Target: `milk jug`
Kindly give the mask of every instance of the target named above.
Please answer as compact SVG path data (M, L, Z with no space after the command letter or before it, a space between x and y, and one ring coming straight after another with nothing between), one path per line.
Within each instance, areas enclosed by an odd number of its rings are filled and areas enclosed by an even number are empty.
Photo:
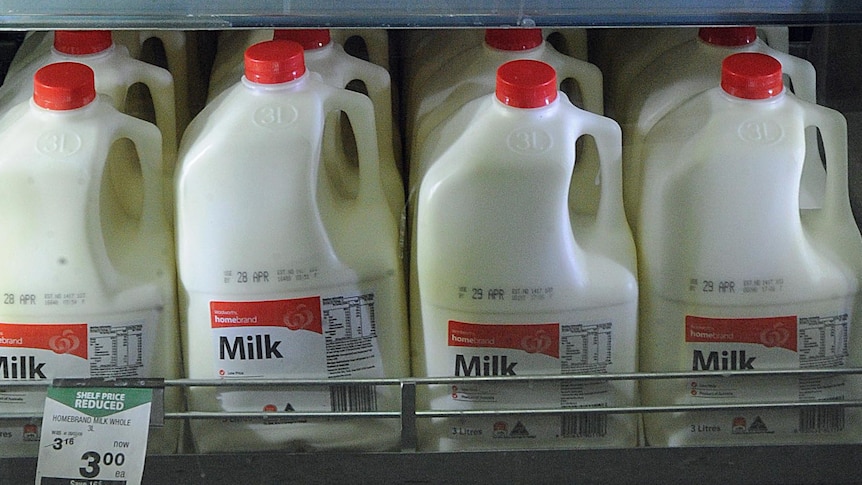
M129 109L136 104L129 99L130 88L140 83L152 93L152 108L144 110L155 114L154 122L162 132L164 169L163 190L170 194L172 168L176 155L176 122L173 79L168 71L132 58L125 47L113 43L111 31L54 31L52 37L54 46L40 55L31 56L28 62L6 78L4 85L0 86L0 112L28 99L32 92L33 74L42 66L57 62L78 62L90 66L95 72L97 93L106 95L115 108L129 114L140 109ZM128 144L116 144L108 156L119 161L108 165L108 170L117 174L108 178L114 181L135 181L124 186L117 186L116 190L126 211L131 212L137 217L141 199L139 174L135 164L135 155ZM166 206L167 216L171 215L171 204L169 200Z
M380 169L388 202L393 213L400 219L405 207L404 187L396 155L400 153L397 130L393 125L392 93L389 73L382 67L347 54L341 45L332 41L330 31L326 29L287 29L274 31L273 38L296 41L305 49L305 63L309 71L319 74L326 83L334 87L345 88L355 81L361 82L373 103L380 157ZM331 145L344 146L348 149L338 157L331 157L325 162L334 182L345 192L355 196L356 187L351 187L350 181L355 179L355 154L352 149L352 144L340 139L344 122L338 112L332 112L329 122L334 128L326 132L333 137L325 142ZM241 58L236 66L229 66L224 63L214 65L210 87L210 101L242 77L244 66Z
M433 76L419 91L410 97L416 102L413 111L407 113L407 133L412 133L408 148L410 154L408 176L408 192L413 193L429 165L429 161L422 156L423 146L431 131L469 101L494 92L496 69L506 61L518 59L533 59L542 61L550 65L556 70L558 81L571 80L577 85L577 94L582 100L583 109L596 113L602 113L602 74L594 65L559 53L544 40L540 29L520 29L486 29L484 42L455 56ZM572 189L573 207L580 212L594 213L599 196L596 180L599 172L597 157L593 148L588 148L582 155L581 162L575 170L591 175L576 178L586 183Z
M434 29L418 29L398 31L401 35L400 43L404 91L408 94L404 102L409 102L411 98L428 79L432 75L444 65L448 65L450 59L462 51L482 44L485 34L485 29L473 28L438 28ZM586 29L578 28L542 28L542 35L556 50L568 56L583 60L588 60L588 42Z
M151 109L155 114L155 123L162 132L166 155L173 159L177 145L176 113L173 76L165 70L137 60L131 56L128 47L114 42L111 31L57 31L53 32L39 32L27 37L8 72L0 94L0 109L5 109L29 98L32 93L33 74L42 66L57 62L78 62L88 65L96 72L96 92L108 95L117 109L124 110L129 88L136 83L144 84L151 92L153 105Z
M415 271L418 275L419 304L412 316L414 373L423 376L522 376L534 374L598 374L636 371L637 295L634 246L621 206L620 128L614 121L576 108L558 91L554 69L538 60L516 60L499 67L496 93L470 102L447 122L437 145L436 158L419 188ZM555 416L520 415L483 417L434 418L419 437L422 449L465 450L488 448L634 446L637 441L637 419L634 415L590 413ZM428 395L421 396L419 407L439 410L576 408L633 405L636 399L634 382L599 380L586 382L510 384L475 382L429 386ZM585 134L596 138L601 162L602 203L595 218L573 217L567 204L570 178L576 161L575 140Z
M642 296L641 331L641 370L648 372L689 371L744 371L859 367L860 336L853 327L858 309L862 243L850 210L847 183L846 124L839 113L801 100L783 88L780 62L762 53L742 53L729 56L724 62L720 86L700 94L669 113L647 137L645 147L644 184L637 235ZM793 409L745 409L648 414L644 416L646 441L656 446L817 443L859 440L860 412L857 408L810 407ZM856 399L858 383L844 376L711 377L644 381L641 388L645 405L699 405ZM825 195L821 209L801 209L798 196L806 151L805 127L816 126L822 135L827 167Z
M247 48L255 44L274 39L275 31L271 29L256 29L252 30L230 29L218 33L217 47L210 76L210 84L208 98L212 99L219 93L236 82L238 71L241 75L243 71L244 54ZM358 44L363 47L357 51L348 52L353 56L380 66L389 71L389 41L387 31L379 29L332 29L328 31L334 43L346 48L348 43L351 45Z
M624 151L623 155L624 187L627 214L633 227L638 226L636 205L642 185L640 174L643 168L642 142L647 133L663 116L689 98L716 85L720 77L722 60L729 55L739 52L762 52L772 56L780 61L784 72L798 97L809 102L815 102L815 71L808 61L778 51L768 46L758 37L755 27L710 27L699 29L697 37L667 50L653 62L642 70L638 78L628 83L628 90L620 101L618 114L624 132ZM808 131L807 138L810 149L806 151L807 160L804 166L803 189L800 193L800 202L804 208L815 208L822 204L825 173L817 148L816 132L812 127Z
M132 57L167 69L171 74L175 86L176 139L178 139L188 122L193 108L191 99L195 90L200 89L194 81L198 74L197 63L193 56L196 52L196 36L191 32L172 30L117 30L111 32L114 43L125 46ZM48 55L54 42L54 31L29 31L10 63L6 78L13 77L17 71L36 58ZM157 44L160 49L152 46Z
M153 377L176 378L180 373L173 240L165 217L160 134L154 125L117 112L106 97L96 95L92 68L76 63L55 63L36 71L32 99L11 108L0 120L0 142L5 149L0 154L0 248L0 280L5 298L0 314L0 408L5 413L42 413L45 392L3 387L2 382L34 381L47 383L56 377L133 378ZM133 145L140 160L143 199L139 217L133 217L122 210L106 170L109 148L119 142ZM0 456L37 455L40 421L3 421L0 425ZM150 432L149 450L155 454L176 451L179 427L177 422ZM181 394L169 391L165 404L171 411L180 409Z
M617 103L630 84L637 81L642 70L668 50L696 38L698 34L698 28L690 27L651 27L649 28L630 28L596 29L591 32L591 57L604 74L605 100L606 116L618 117ZM786 26L758 26L756 35L765 41L771 48L785 53L789 52L789 32Z
M363 378L402 377L409 374L405 294L396 220L388 206L381 181L372 104L366 96L326 85L315 73L306 72L301 45L274 39L248 48L243 80L220 95L192 121L183 139L176 182L178 267L188 377L239 382L246 378ZM386 418L320 421L276 417L265 420L203 420L191 423L198 451L288 449L389 449L400 441L400 421ZM199 411L379 411L399 409L398 388L334 385L325 387L295 389L218 387L189 389L190 408ZM346 197L334 187L322 165L328 153L323 145L326 115L339 109L352 119L358 157L357 196Z

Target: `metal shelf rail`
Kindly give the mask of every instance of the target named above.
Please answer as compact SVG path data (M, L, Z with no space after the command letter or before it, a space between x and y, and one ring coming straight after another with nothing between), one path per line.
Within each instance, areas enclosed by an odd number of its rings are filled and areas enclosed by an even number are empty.
M498 482L502 479L526 479L530 473L541 473L537 481L571 481L600 484L621 483L862 483L862 467L856 466L862 454L862 445L805 445L746 447L716 447L487 451L456 453L417 452L417 420L438 417L485 415L596 413L656 413L693 410L796 408L815 406L862 407L862 400L756 402L741 404L642 406L569 409L565 408L496 410L482 409L447 411L417 407L417 388L430 385L485 382L514 383L521 382L670 379L710 377L743 378L770 376L805 376L862 375L862 368L831 369L651 373L448 378L363 379L308 379L214 380L182 379L164 380L165 387L268 387L287 388L347 385L399 386L401 396L400 410L369 412L216 412L188 411L163 413L163 419L176 420L242 418L261 419L400 419L402 429L400 450L386 453L292 453L282 452L197 455L162 455L148 457L145 469L145 483L229 484L243 480L249 483L277 483L279 479L316 482L359 481L438 483L447 481ZM35 476L35 458L0 459L0 484L32 483ZM0 414L0 419L41 418L39 413ZM45 388L45 384L19 383L12 386ZM457 470L456 476L444 470Z

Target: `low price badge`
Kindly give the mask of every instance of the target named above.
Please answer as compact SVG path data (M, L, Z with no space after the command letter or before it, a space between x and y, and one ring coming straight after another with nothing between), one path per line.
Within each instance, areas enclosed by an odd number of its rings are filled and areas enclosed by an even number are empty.
M48 392L44 411L36 478L36 485L97 485L140 484L142 479L153 392L150 388L68 387L50 387Z

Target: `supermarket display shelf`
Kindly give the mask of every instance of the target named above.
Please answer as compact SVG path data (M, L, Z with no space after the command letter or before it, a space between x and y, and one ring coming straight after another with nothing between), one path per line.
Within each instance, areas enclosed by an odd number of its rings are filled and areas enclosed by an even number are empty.
M203 485L277 483L569 483L588 484L695 483L703 485L738 483L777 484L862 484L862 444L668 448L648 447L617 449L479 451L430 453L415 451L415 420L432 416L434 411L415 410L415 386L428 382L420 380L390 380L379 384L402 387L402 410L382 416L401 420L408 431L402 435L402 451L383 453L338 452L334 453L254 452L207 454L154 455L147 458L143 483ZM855 0L716 0L701 3L688 0L655 0L648 2L567 0L505 0L476 2L471 0L355 0L347 10L340 0L177 0L105 2L101 0L5 0L0 9L0 31L75 28L214 30L236 28L305 27L430 28L477 28L495 26L556 26L591 27L754 24L765 25L862 24L862 3ZM0 485L34 484L36 458L1 458L0 463ZM210 419L216 417L184 413L167 413L166 419ZM620 412L663 412L667 409L641 407L616 410ZM168 385L184 386L201 383L188 380L167 381ZM799 406L813 403L769 403L762 406ZM643 374L618 377L641 379ZM570 410L541 410L545 412L574 412ZM840 405L862 406L856 401ZM566 376L585 379L590 376Z
M117 29L209 29L283 26L288 27L423 27L552 26L639 26L740 24L770 24L857 23L862 21L862 3L852 0L729 0L705 2L692 2L688 0L656 0L648 2L634 2L630 0L607 0L602 2L543 0L538 1L510 0L476 2L468 0L429 1L425 0L360 0L352 2L348 10L339 0L264 0L253 2L238 0L166 0L157 2L82 0L59 2L48 0L5 0L0 15L0 29L10 30L49 28L98 28L108 26Z
M400 386L401 409L372 412L266 412L229 413L221 412L168 412L150 421L239 418L249 419L279 419L284 415L304 419L358 419L381 418L401 419L401 452L362 453L358 452L261 452L161 455L148 456L143 483L154 484L316 483L493 483L530 480L542 483L617 484L642 483L690 483L707 484L748 483L809 484L819 483L842 484L862 483L862 467L855 466L862 455L862 444L666 448L646 447L620 449L508 450L458 452L417 452L417 420L433 417L484 414L553 414L595 412L595 409L533 409L449 411L426 409L417 406L417 388L437 384L457 384L467 378L441 378L304 380L278 379L236 381L220 379L178 379L149 383L157 388L203 386L228 387L259 386L291 388L309 386L354 385ZM862 368L835 369L704 372L647 373L497 377L468 378L472 382L483 381L507 384L542 381L636 380L705 377L741 378L769 376L862 375ZM730 405L633 406L601 409L609 413L633 413L666 412L685 409L717 410L731 408L747 409L816 406L862 407L862 401L818 402L770 402ZM36 458L7 458L0 461L0 485L34 483ZM54 385L81 386L84 380L57 380ZM39 415L3 415L3 419L35 418ZM19 387L33 388L33 383L18 383ZM163 407L154 402L156 410Z

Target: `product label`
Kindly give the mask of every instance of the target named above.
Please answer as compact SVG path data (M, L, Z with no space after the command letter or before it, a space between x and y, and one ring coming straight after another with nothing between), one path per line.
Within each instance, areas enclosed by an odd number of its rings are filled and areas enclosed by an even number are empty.
M849 316L845 314L824 317L816 316L808 317L786 316L754 318L710 318L690 315L685 317L685 340L692 371L741 371L750 370L841 367L846 365L849 354L848 344ZM845 398L847 384L843 376L828 377L803 377L705 378L693 379L687 383L685 392L691 403L722 401L731 402L838 400ZM843 430L843 410L811 408L799 411L781 412L763 412L753 417L735 416L733 423L715 424L698 423L692 426L692 433L716 433L724 429L736 434L754 432L826 432ZM824 412L836 415L831 418L815 416Z
M281 300L231 302L227 301L211 301L210 306L214 351L217 361L217 376L223 378L298 378L383 377L382 359L378 344L374 292L341 294L334 296L314 296ZM332 386L325 390L230 392L222 393L225 409L244 410L313 410L326 409L343 410L376 407L374 391L364 386Z
M49 388L44 408L44 424L41 434L36 479L38 484L140 484L142 479L153 390L142 388L100 388Z
M146 310L86 323L47 324L25 323L0 323L0 405L9 412L30 412L42 409L46 395L44 391L24 390L2 386L3 381L49 381L55 378L115 377L120 378L150 377L150 364L154 347L155 330L161 310ZM0 443L27 442L40 433L36 423L15 421L10 428L0 428Z
M549 374L606 374L612 364L612 322L576 324L544 323L504 324L473 323L449 320L447 334L452 376L507 376ZM615 399L612 385L606 380L576 382L538 382L530 384L462 383L452 386L448 404L442 403L446 408L467 409L477 407L504 408L555 407L568 408L601 407L612 405ZM493 434L485 431L486 435L498 439L516 439L556 436L600 437L605 435L607 428L607 416L600 414L579 414L560 418L519 421L512 423L502 420L495 422ZM463 426L452 429L452 437L475 437L482 434Z

